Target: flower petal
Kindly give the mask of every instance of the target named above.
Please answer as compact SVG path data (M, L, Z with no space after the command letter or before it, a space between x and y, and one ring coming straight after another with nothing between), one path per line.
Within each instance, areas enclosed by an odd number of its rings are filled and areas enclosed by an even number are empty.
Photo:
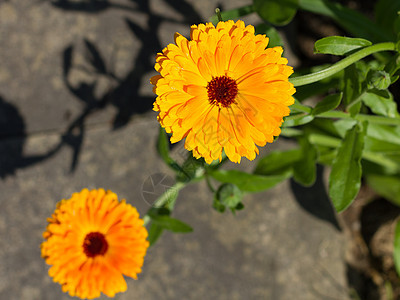
M203 157L208 164L217 159L221 159L223 149L230 160L240 162L242 156L252 160L258 153L258 147L273 142L275 136L279 135L283 117L290 113L289 106L294 103L293 95L295 90L287 78L294 72L287 64L287 60L282 57L282 47L266 48L270 39L264 35L255 35L255 29L252 25L245 26L244 21L235 21L219 22L215 28L212 23L192 25L189 41L177 33L175 37L175 45L169 45L157 56L155 68L161 74L150 79L158 96L154 105L154 110L159 111L158 119L167 132L172 133L171 142L177 142L186 137L185 146L196 158Z

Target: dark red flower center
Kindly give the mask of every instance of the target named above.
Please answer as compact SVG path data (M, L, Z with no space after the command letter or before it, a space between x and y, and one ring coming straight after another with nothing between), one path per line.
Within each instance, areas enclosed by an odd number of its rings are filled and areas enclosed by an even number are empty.
M83 245L84 253L85 253L87 257L94 257L98 255L104 255L106 252L108 248L108 244L103 234L98 232L92 232L88 234L87 234L84 240Z
M208 83L207 88L208 96L210 104L218 104L224 107L227 107L234 103L238 92L237 84L235 80L227 76L218 76L220 77L215 77Z

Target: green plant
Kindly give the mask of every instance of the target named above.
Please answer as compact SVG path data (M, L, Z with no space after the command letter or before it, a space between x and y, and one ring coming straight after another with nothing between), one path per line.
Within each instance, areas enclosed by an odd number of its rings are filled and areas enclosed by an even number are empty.
M315 67L307 75L296 72L289 80L296 88L296 102L290 106L291 112L282 125L282 135L298 140L298 147L288 151L274 151L259 160L251 174L236 170L220 170L227 157L207 165L203 159L194 159L190 152L184 164L179 164L170 157L168 138L164 130L160 130L157 148L164 161L177 173L175 185L165 194L161 196L145 218L146 223L150 222L150 240L153 245L164 229L180 232L190 231L190 227L170 217L179 192L185 185L205 179L214 195L213 207L221 213L228 209L234 212L244 208L242 201L243 193L260 191L272 188L282 181L292 177L295 181L305 186L313 185L316 177L316 164L331 166L329 181L329 195L337 212L342 212L352 203L359 191L363 179L378 193L396 205L400 205L400 117L394 97L388 88L400 78L400 1L381 0L376 3L375 22L360 13L328 0L254 0L252 5L246 6L216 14L210 19L215 24L220 20L236 19L255 12L266 21L256 27L256 32L270 36L270 46L283 45L275 26L288 24L299 9L329 17L353 37L329 36L315 42L315 53L340 56L341 60L332 65ZM397 269L400 273L400 221L398 222L395 239L395 260ZM314 106L304 105L302 101L312 96L320 96L321 100ZM212 181L220 182L219 188L214 188Z

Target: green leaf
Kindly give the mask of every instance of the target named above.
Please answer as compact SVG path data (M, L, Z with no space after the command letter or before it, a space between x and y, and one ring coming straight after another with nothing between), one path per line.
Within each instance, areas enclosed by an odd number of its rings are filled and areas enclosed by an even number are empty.
M163 231L162 227L153 222L152 222L150 226L150 228L148 232L148 240L151 246L158 240L161 235ZM170 210L164 207L152 207L148 212L147 214L151 219L160 216L164 215L169 216L170 212Z
M343 86L344 84L343 91L343 102L346 107L346 110L352 115L350 116L355 116L360 110L361 106L361 102L359 98L361 94L361 84L362 80L360 72L357 69L355 63L345 69L344 75Z
M368 151L369 150L364 150L363 154L363 158L374 164L379 166L379 173L391 175L398 174L400 171L400 163L398 160L400 157L395 155L389 155L385 153L380 153Z
M323 100L317 103L312 112L312 115L317 115L334 109L339 106L340 103L343 96L343 92L338 94L334 94L326 96Z
M169 143L167 135L165 131L162 127L160 127L159 134L156 147L158 153L167 165L173 169L177 171L181 171L181 167L170 157L169 152Z
M235 9L224 11L221 12L221 16L224 21L231 20L235 20L254 12L254 10L253 5L249 5L241 7ZM215 25L219 22L218 17L215 13L210 19L210 23L211 22Z
M355 116L360 112L361 109L362 103L361 101L354 101L354 103L353 103L347 107L347 110L353 118Z
M243 191L253 192L257 192L261 191L266 190L273 187L284 180L290 177L290 173L280 175L268 176L263 176L259 175L251 174L237 170L219 170L209 173L213 178L221 182L226 183L232 183L236 185L240 189Z
M268 24L264 23L261 24L257 26L256 26L255 30L256 34L265 34L269 39L268 47L283 46L283 41L278 31L272 26Z
M338 148L340 146L341 140L335 137L333 137L323 134L317 134L313 133L308 136L310 143L316 146L318 145L326 147Z
M354 126L357 122L356 120L352 119L340 119L342 120L338 120L333 123L334 128L335 128L338 135L343 138L348 130Z
M337 132L333 125L334 123L332 119L318 118L316 118L310 125L306 125L305 127L309 132L323 134L323 135L336 136Z
M380 195L384 197L390 201L394 204L400 206L400 177L396 176L392 176L373 174L371 174L366 177L368 185Z
M147 213L147 215L151 218L162 215L166 215L169 216L171 212L168 208L164 207L153 207L155 206L151 207Z
M315 117L306 113L293 113L289 116L284 118L284 123L283 121L282 127L291 127L303 125L313 121L314 118Z
M302 130L297 129L293 128L281 128L281 136L288 137L295 137L303 135L303 134Z
M367 130L367 135L368 137L372 137L383 141L390 141L390 142L395 144L400 145L400 128L399 126L395 127L389 125L385 125L370 123Z
M373 44L369 41L364 39L357 38L353 38L338 36L329 36L331 37L326 37L319 40L315 42L314 49L314 53L330 54L335 55L344 55L348 54L353 51Z
M310 12L327 16L333 19L336 23L354 36L355 36L369 40L373 42L381 42L394 41L395 37L391 32L383 29L363 14L343 6L339 3L327 0L299 0L299 8Z
M205 162L203 158L197 159L193 157L192 153L187 153L189 154L187 158L183 164L182 165L180 172L177 173L177 181L184 182L189 182L196 178L197 175L198 177L199 172L204 166Z
M400 77L399 75L393 75L395 76L391 76L390 80L391 78L391 84L395 83Z
M397 164L397 172L400 172L400 154L389 154L391 153L385 155L386 158L391 160L393 162Z
M301 149L302 154L302 158L294 164L293 169L293 177L295 181L305 186L310 186L314 184L316 177L316 166L317 152L315 148L308 140L308 139L303 137L298 139Z
M290 107L289 106L290 110L291 117L299 117L297 116L301 113L307 113L307 114L311 113L312 109L312 107L305 105L301 104L296 98L294 102ZM289 119L291 118L286 118Z
M363 130L359 123L347 131L347 132L340 146L339 145L337 156L333 162L331 173L329 179L329 194L335 207L339 213L349 206L356 196L357 195L361 185L361 160L364 143L364 139L366 128L365 124Z
M397 174L400 170L400 126L395 127L387 125L382 125L378 124L370 123L367 130L367 134L365 138L364 154L369 152L374 156L369 158L370 161L380 164L374 167L381 170L380 173L391 174Z
M382 67L383 69L384 65L385 64L381 64L376 60L369 61L368 63L362 60L360 60L354 63L354 64L358 72L359 77L360 77L359 81L364 81L366 78L370 69L374 69L375 70Z
M155 215L151 217L152 222L157 225L161 227L162 229L166 229L176 233L183 233L192 232L193 230L190 226L183 222L177 219L170 217L166 215Z
M272 24L282 26L288 24L292 20L295 15L297 11L298 5L298 0L253 0L254 9L260 16L262 18Z
M337 149L334 149L327 147L317 145L314 147L316 147L318 154L318 163L325 165L332 165L334 159L336 158L337 154Z
M399 117L399 114L397 110L397 105L393 98L392 94L387 90L380 91L378 90L370 90L362 95L362 100L365 105L370 108L373 113L384 116L388 117L395 118Z
M365 141L365 145L364 149L368 151L375 152L382 152L386 154L400 154L400 147L398 144L392 143L388 141L367 136L366 135Z
M149 228L148 235L148 239L150 246L154 245L157 240L158 240L161 235L163 231L163 228L155 223L151 223L150 230Z
M242 202L241 202L236 206L235 210L243 210L244 208L244 206Z
M377 165L384 168L386 174L394 174L400 171L400 155L395 153L382 153L367 151L367 142L370 137L366 135L365 140L365 144L362 156L364 160L367 160ZM332 135L331 129L331 125L323 127L321 122L314 122L312 127L306 128L309 133L309 141L313 144L318 146L320 152L320 146L323 145L324 147L337 148L341 145L341 139L328 135ZM344 119L339 121L335 122L335 125L340 122L342 123L340 131L346 128L352 128L357 121L349 119L345 120ZM321 161L321 157L319 157L319 161L324 164L330 164L329 159L331 154L327 153L328 159L324 161ZM325 131L319 131L319 128L314 128L315 124L324 129L329 129ZM392 132L388 132L386 136L392 136L396 133ZM341 131L339 135L334 129L333 136L337 135L341 136ZM326 120L329 125L329 120L325 119L324 123ZM371 127L376 124L370 124ZM348 127L351 123L352 125Z
M300 149L292 149L294 150L282 151L275 151L262 158L258 163L254 171L254 174L261 175L281 175L292 171L293 165L296 162L301 159L302 155Z
M394 261L395 267L400 277L400 219L397 223L395 230L394 239L394 251L393 253L394 257Z
M386 65L384 69L384 70L392 76L395 75L400 68L400 54L398 53L392 57Z

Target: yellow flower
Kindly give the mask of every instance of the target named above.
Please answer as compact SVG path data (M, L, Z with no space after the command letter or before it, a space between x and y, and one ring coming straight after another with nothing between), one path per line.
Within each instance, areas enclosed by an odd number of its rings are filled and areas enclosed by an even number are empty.
M296 90L287 78L294 72L287 64L287 59L281 57L282 47L266 48L269 40L265 35L255 35L253 25L245 26L243 21L218 22L216 28L210 23L191 26L190 41L178 33L175 34L175 44L170 44L157 55L155 68L160 74L151 78L151 82L154 86L154 91L158 96L154 104L154 110L159 112L158 120L168 133L172 133L171 142L175 143L185 138L185 148L192 151L195 158L204 157L208 164L217 159L221 160L223 149L230 161L239 162L243 156L252 161L258 153L257 145L264 146L267 142L272 143L275 136L279 135L283 117L289 115L290 111L288 107L294 103L293 95Z
M61 284L63 291L83 299L92 299L100 296L101 292L112 298L116 293L125 291L127 286L123 275L137 279L137 274L140 273L146 251L149 245L147 239L147 231L143 225L143 220L139 219L139 215L136 209L123 200L119 202L116 194L102 189L90 191L84 188L80 193L74 193L70 199L59 202L56 209L51 218L48 219L49 224L43 235L45 239L41 246L42 256L51 267L49 273L53 280Z

